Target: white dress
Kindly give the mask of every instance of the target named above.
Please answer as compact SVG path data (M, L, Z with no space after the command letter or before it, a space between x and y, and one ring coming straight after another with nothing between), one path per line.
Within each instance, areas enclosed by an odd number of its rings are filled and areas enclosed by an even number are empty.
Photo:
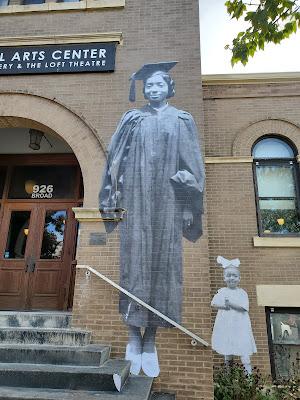
M217 314L213 330L212 339L212 347L218 354L226 355L249 356L257 351L255 342L252 331L251 324L248 312L249 310L249 302L247 293L243 289L239 288L232 289L225 287L227 288L221 288L213 298L211 305L214 306L225 306L225 298L228 298L229 301L245 309L247 311L238 311L233 309L227 310L220 309Z

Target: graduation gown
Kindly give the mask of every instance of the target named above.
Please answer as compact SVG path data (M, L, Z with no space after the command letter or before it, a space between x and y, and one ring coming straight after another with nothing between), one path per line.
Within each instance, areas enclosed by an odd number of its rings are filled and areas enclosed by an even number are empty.
M109 146L108 159L99 198L99 208L108 210L121 207L126 209L125 219L119 224L120 236L120 285L127 290L178 323L181 323L182 289L182 236L194 242L202 235L201 216L203 212L204 167L198 141L197 128L191 115L169 105L158 111L147 105L141 109L130 110L122 118ZM127 324L140 327L159 326L169 327L170 325L163 320L120 293L120 312ZM193 223L183 230L183 209L189 209L193 215ZM107 222L106 228L109 233L115 228L116 222Z

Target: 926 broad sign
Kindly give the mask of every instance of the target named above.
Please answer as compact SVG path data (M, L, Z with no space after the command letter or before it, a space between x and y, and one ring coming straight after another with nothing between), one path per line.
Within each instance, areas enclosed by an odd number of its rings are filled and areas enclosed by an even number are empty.
M66 73L95 72L112 72L115 68L115 64L116 42L111 43L96 43L80 44L58 45L4 47L0 47L0 75L33 74Z

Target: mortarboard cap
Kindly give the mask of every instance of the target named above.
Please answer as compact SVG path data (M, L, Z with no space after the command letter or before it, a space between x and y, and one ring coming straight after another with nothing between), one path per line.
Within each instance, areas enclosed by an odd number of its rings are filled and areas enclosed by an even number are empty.
M143 81L147 78L151 76L156 72L162 71L163 72L167 72L171 70L177 63L177 61L171 61L169 62L163 62L147 64L143 65L140 69L131 76L130 81L131 81L129 99L132 102L136 101L135 100L135 81L138 80L143 80Z

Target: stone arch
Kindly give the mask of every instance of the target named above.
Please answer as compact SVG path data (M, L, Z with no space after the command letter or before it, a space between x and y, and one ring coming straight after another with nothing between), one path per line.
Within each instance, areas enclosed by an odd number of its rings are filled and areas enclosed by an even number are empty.
M57 135L67 143L72 149L79 163L82 173L84 185L84 207L98 207L97 190L100 184L101 174L105 161L105 154L104 147L93 129L80 117L63 105L53 100L43 97L35 95L22 93L9 93L0 93L0 127L23 127L36 128L49 133Z
M232 155L237 157L241 156L245 156L247 157L251 156L251 152L253 144L261 137L265 135L275 134L287 139L294 144L298 154L300 147L300 127L290 122L282 120L273 119L264 120L258 121L252 124L238 133L235 138L233 144L232 151Z

